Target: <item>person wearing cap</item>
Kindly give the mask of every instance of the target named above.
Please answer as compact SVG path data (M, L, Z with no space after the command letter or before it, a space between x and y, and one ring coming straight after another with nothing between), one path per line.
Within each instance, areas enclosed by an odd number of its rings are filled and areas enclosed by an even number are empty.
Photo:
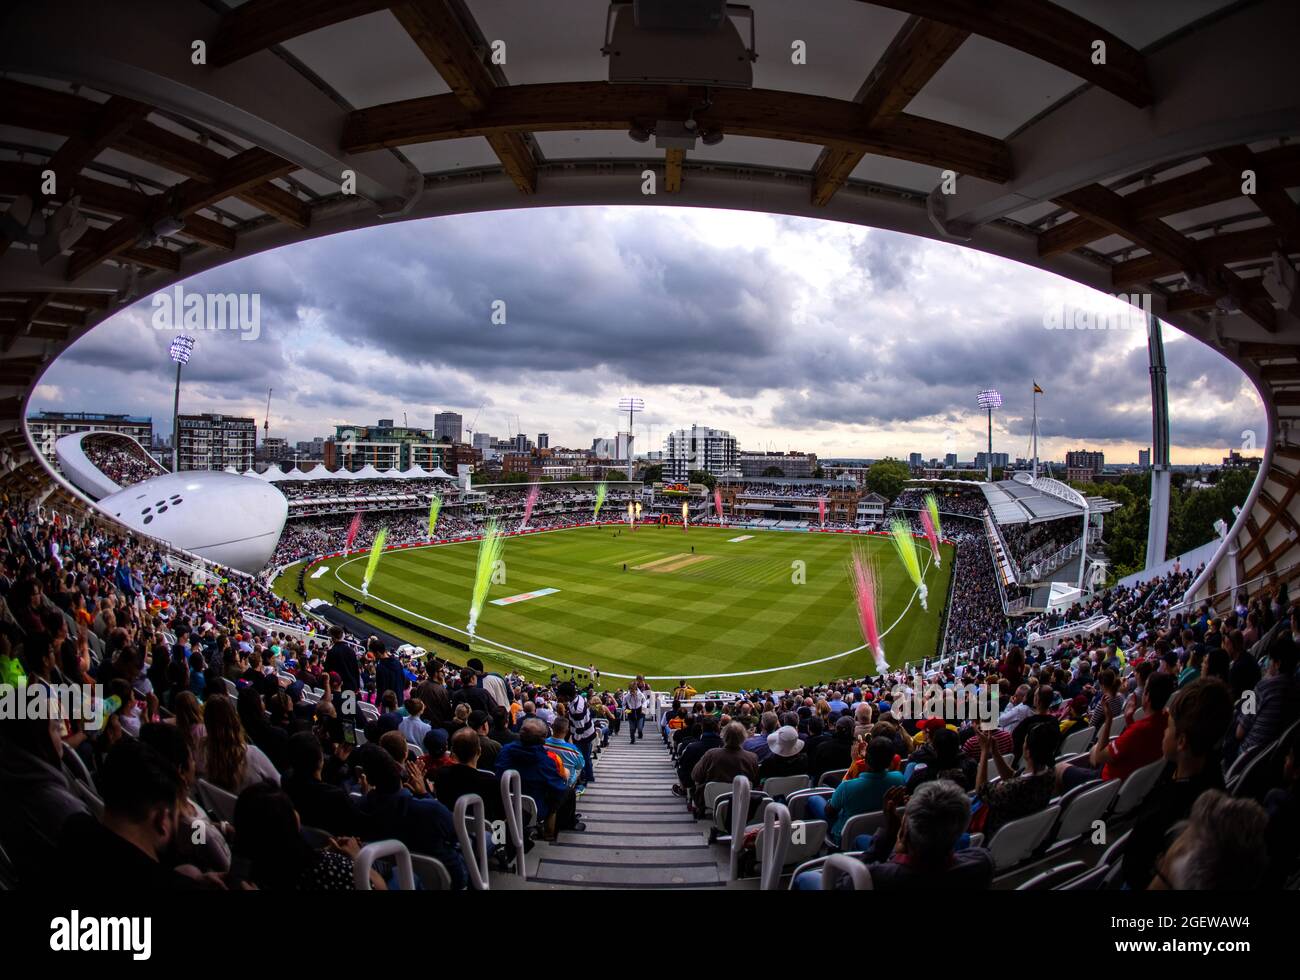
M767 737L769 753L759 764L759 776L760 782L773 777L807 774L809 763L804 741L798 737L797 729L789 725L783 725Z

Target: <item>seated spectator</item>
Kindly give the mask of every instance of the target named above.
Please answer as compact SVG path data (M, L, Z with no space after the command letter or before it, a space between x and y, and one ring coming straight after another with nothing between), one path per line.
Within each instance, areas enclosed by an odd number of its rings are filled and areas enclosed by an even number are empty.
M299 732L290 737L287 752L289 769L282 783L304 825L322 830L334 836L366 837L361 814L349 795L343 788L324 781L325 758L319 738L311 732Z
M694 804L697 813L704 810L703 789L710 782L731 783L736 775L744 774L754 786L758 783L758 760L754 753L743 748L746 733L744 727L737 722L731 722L722 730L722 745L706 750L691 771L691 779L695 791Z
M1291 884L1300 856L1300 729L1293 731L1284 746L1282 785L1268 791L1263 802L1269 817L1268 844L1270 866L1267 885L1279 887Z
M212 823L205 812L192 798L197 781L195 760L185 738L177 726L156 722L143 725L139 739L154 748L174 766L181 781L181 794L177 812L178 826L183 830L175 835L166 863L174 865L193 865L203 871L225 872L229 869L231 853L222 827Z
M681 750L678 756L677 767L678 782L672 787L672 792L678 796L689 797L693 789L691 773L697 763L709 749L721 747L723 743L721 737L719 719L709 715L701 721L701 733L699 737L688 742Z
M182 783L174 766L151 746L135 739L123 739L108 752L96 780L105 808L99 820L85 812L72 815L63 824L57 852L42 876L49 886L66 887L69 882L84 881L88 860L117 893L145 894L198 888L200 873L193 867L176 868L164 862L178 830L177 813L182 801Z
M1037 727L1050 727L1059 743L1060 733L1060 725L1058 719L1052 712L1055 696L1053 688L1049 685L1040 685L1033 697L1035 712L1023 720L1012 732L1013 746L1013 762L1018 763L1023 754L1026 741L1030 733ZM980 748L984 748L982 739Z
M1142 719L1134 721L1135 710L1131 704L1125 716L1126 726L1122 734L1111 744L1110 735L1113 719L1109 712L1109 702L1102 701L1105 714L1101 730L1084 764L1064 762L1057 766L1058 791L1062 792L1095 779L1125 779L1138 769L1162 758L1164 732L1167 716L1163 710L1174 690L1173 674L1157 673L1151 676L1144 690L1142 707L1145 713Z
M767 741L768 736L775 732L779 725L778 715L773 711L764 711L760 717L759 724L759 730L745 740L743 746L744 750L751 752L761 762L766 756L770 750Z
M849 817L881 810L885 794L893 787L904 787L903 774L892 769L895 757L895 746L890 739L882 736L873 738L867 745L865 758L867 770L857 778L841 780L828 801L823 797L811 797L807 803L810 819L824 819L831 823L829 836L833 844L839 845L841 832ZM847 842L851 846L856 846L856 842Z
M966 833L970 818L970 805L965 790L950 781L936 780L923 784L910 798L901 786L892 788L883 800L884 824L880 832L873 836L871 850L860 857L870 873L873 891L932 892L936 894L988 890L991 886L994 868L991 854L984 848L954 849ZM801 890L821 888L821 871L802 874L794 885ZM837 887L848 887L846 878ZM905 804L906 808L900 817L899 811Z
M70 773L63 768L62 755L67 750L61 738L64 723L57 710L52 710L48 719L33 718L7 719L0 723L0 837L16 867L19 883L23 887L45 876L54 857L60 833L67 820L75 815L89 815L89 810ZM57 709L57 701L49 700L48 705Z
M1241 752L1250 752L1279 738L1300 716L1300 686L1297 682L1296 673L1298 649L1289 632L1275 638L1268 650L1269 666L1266 674L1254 687L1253 703L1249 699L1238 709L1234 731L1226 743L1225 764L1229 764ZM1247 703L1253 710L1246 711Z
M1268 818L1260 804L1251 799L1235 799L1218 790L1209 790L1197 798L1185 827L1161 858L1149 887L1154 890L1248 891L1259 887L1268 870L1268 853L1266 841Z
M441 861L451 875L454 889L466 887L467 873L459 848L451 812L433 796L415 794L408 785L403 785L403 773L397 762L380 746L368 743L355 750L351 759L363 797L360 807L371 840L397 839L413 853L426 855Z
M814 786L818 784L821 776L830 771L845 770L852 764L853 758L855 725L852 718L839 718L835 723L830 737L820 745L810 760L809 774Z
M263 697L255 688L247 687L238 694L237 710L246 740L263 752L278 772L287 766L286 756L288 733L285 729L273 725L268 718Z
M480 767L490 771L494 769L495 761L501 750L501 743L491 737L490 732L490 717L487 713L479 711L472 711L468 720L468 727L478 735L480 748L480 754L479 763Z
M993 738L991 731L981 731L981 750L976 777L976 789L982 807L976 818L975 830L982 832L989 838L1008 822L1044 810L1055 795L1055 775L1053 766L1056 756L1059 732L1053 718L1052 724L1038 724L1031 729L1025 739L1026 767L1021 773L1014 772L1001 755L992 752ZM988 778L988 763L991 759L998 771L999 780L990 786Z
M547 738L545 744L548 751L554 759L569 786L575 787L582 773L584 757L580 749L568 739L570 729L568 717L556 715L551 725L551 736Z
M237 794L249 786L262 781L280 782L279 772L260 748L247 742L236 708L229 698L223 695L210 697L204 707L204 726L206 731L203 751L198 760L200 777L229 792Z
M1162 752L1169 765L1142 804L1123 855L1123 877L1131 889L1143 889L1150 882L1159 856L1165 848L1167 835L1177 822L1187 818L1198 798L1206 791L1223 789L1223 777L1215 749L1232 716L1232 696L1228 686L1218 679L1200 678L1175 693L1167 704L1168 721L1164 730Z
M477 794L483 799L486 820L493 821L505 819L505 811L502 799L500 779L493 771L479 768L481 753L481 742L476 732L467 727L458 731L450 740L452 763L437 770L433 778L435 792L439 801L450 810L454 809L457 800L464 795Z
M796 728L786 725L779 728L767 738L769 753L759 764L759 775L760 781L773 777L807 774L808 768L808 760L804 741L799 738Z
M521 723L518 741L505 745L498 756L495 769L498 775L509 769L520 772L523 794L533 797L537 804L539 821L544 824L544 836L552 841L559 830L570 829L578 831L585 830L585 825L576 820L576 795L547 750L547 725L539 718L527 718Z
M301 835L299 817L288 794L272 783L261 783L249 787L241 793L235 807L235 868L260 890L315 892L350 891L354 889L354 860L361 850L357 838L331 838L325 848L312 848ZM370 879L372 889L381 890L386 888L383 878L371 868Z

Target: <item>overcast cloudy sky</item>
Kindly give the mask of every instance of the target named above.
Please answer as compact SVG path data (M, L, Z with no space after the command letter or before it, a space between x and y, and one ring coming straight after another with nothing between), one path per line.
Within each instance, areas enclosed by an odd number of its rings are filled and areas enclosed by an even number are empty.
M494 436L549 431L552 444L584 448L617 430L619 396L637 393L648 407L637 429L638 449L659 448L667 431L694 423L729 429L746 449L802 449L827 457L957 453L966 460L983 446L984 418L974 405L977 390L992 385L1004 392L1005 408L995 419L994 451L1027 454L1032 378L1039 380L1042 456L1059 458L1070 448L1102 448L1113 462L1131 462L1150 441L1149 386L1143 330L1067 332L1044 329L1044 310L1066 304L1105 311L1115 302L1043 272L952 245L830 222L724 211L595 207L505 212L432 219L328 237L233 263L185 283L189 290L260 293L261 337L242 342L237 333L202 332L182 390L182 412L215 411L264 418L267 387L274 387L270 432L294 441L333 433L333 425L389 417L432 428L434 412L454 409ZM155 330L148 298L92 331L55 364L33 397L32 408L152 414L156 431L170 431L173 369L165 352L173 332ZM1241 372L1209 349L1169 327L1166 331L1174 462L1218 461L1249 429L1264 432L1262 406ZM492 324L492 304L504 300L507 323Z

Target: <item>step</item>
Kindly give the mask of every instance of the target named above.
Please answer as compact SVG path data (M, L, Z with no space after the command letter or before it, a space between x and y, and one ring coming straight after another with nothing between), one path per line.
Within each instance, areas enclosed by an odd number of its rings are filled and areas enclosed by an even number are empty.
M640 863L634 866L610 866L579 861L554 860L549 857L541 861L535 880L559 884L580 884L605 886L644 887L696 884L721 884L717 865L711 860L694 865L667 863L659 865Z
M551 859L588 863L595 865L615 865L668 864L697 865L714 860L711 850L697 841L697 846L678 846L649 848L633 846L584 845L560 843L549 845L546 854L541 858L543 863Z
M704 839L701 833L685 833L674 831L670 833L647 833L646 824L628 824L634 831L610 832L610 824L601 824L598 829L590 828L580 833L564 831L560 840L565 844L588 844L594 847L695 847Z
M699 833L695 828L701 825L695 821L657 821L633 820L622 817L610 819L600 814L596 820L588 821L584 815L583 822L588 825L588 830L583 836L595 834L606 835L677 836L690 833L699 838Z
M684 811L676 812L662 812L650 813L634 810L603 808L584 808L580 811L582 814L581 821L590 825L595 824L626 823L635 821L644 827L670 825L694 826L696 822L691 814Z

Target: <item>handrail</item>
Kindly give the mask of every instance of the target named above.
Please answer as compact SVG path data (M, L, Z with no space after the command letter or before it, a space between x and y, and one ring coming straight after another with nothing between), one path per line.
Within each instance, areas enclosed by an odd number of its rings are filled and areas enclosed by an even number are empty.
M527 880L525 853L525 834L523 818L523 798L521 776L517 770L509 769L502 773L500 780L500 790L505 813L507 832L515 850L516 873L521 880Z
M487 839L484 802L479 795L470 793L457 799L453 813L453 824L467 869L470 885L474 890L485 891L490 889L487 853ZM466 820L472 820L473 840Z
M743 848L751 795L751 784L747 777L738 773L733 779L730 806L731 829L729 875L729 880L734 881L739 878L740 860Z
M789 809L782 803L770 803L764 811L762 831L758 838L761 843L760 858L761 865L760 878L760 889L766 891L778 888L792 836L792 819ZM736 804L733 796L733 812Z

